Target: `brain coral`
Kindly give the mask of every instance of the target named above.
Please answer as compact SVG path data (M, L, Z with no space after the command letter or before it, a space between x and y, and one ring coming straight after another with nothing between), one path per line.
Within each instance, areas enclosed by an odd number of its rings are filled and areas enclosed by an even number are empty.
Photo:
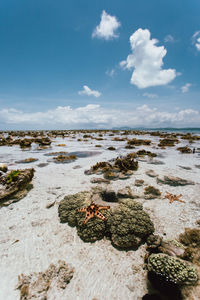
M110 217L108 220L108 224L111 235L111 238L114 245L120 248L138 247L142 241L150 235L154 230L154 226L149 216L143 209L141 204L131 199L124 199L120 201L119 206L112 212Z
M62 223L68 223L71 227L77 226L77 232L79 236L83 241L88 242L94 242L103 238L107 233L107 227L105 222L96 217L92 218L85 224L82 223L85 218L85 213L81 213L77 211L79 208L87 206L90 204L90 192L81 192L74 195L68 195L60 202L58 210L59 216ZM106 210L101 210L101 212L107 219L111 213Z
M168 281L181 285L189 285L193 284L197 282L198 278L197 272L194 266L190 263L181 259L164 254L158 253L160 254L151 254L148 259L148 270L153 272L157 274L158 275L162 276Z

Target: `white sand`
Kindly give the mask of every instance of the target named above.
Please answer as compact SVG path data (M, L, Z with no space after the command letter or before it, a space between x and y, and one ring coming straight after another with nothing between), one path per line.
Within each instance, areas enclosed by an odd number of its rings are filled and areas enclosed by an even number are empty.
M147 292L146 283L146 272L143 268L144 264L145 244L136 251L117 251L111 244L109 240L104 239L93 244L85 243L77 236L76 229L60 223L58 216L58 203L66 195L90 189L94 184L90 184L90 178L99 176L85 176L83 172L98 161L107 160L133 151L124 149L125 142L113 142L107 135L107 140L101 141L92 140L87 142L77 142L76 139L67 138L63 140L58 138L53 144L52 149L38 152L33 149L28 151L21 151L18 146L8 147L0 147L0 160L10 165L10 169L34 167L36 171L33 181L34 188L22 200L7 207L0 208L0 300L19 300L19 291L15 289L18 275L22 273L27 275L34 271L43 271L48 268L50 263L54 263L61 259L72 265L75 269L74 276L65 290L49 290L47 299L54 300L70 299L90 300L94 298L99 300L130 299L139 300ZM159 188L163 196L166 191L176 194L181 193L185 203L175 202L170 205L168 199L139 200L150 215L157 233L168 238L174 238L187 227L198 226L194 223L200 218L200 170L194 166L200 164L200 154L180 154L173 148L168 148L164 150L141 146L133 150L146 149L158 153L162 153L164 157L155 157L166 164L160 165L155 165L140 161L139 168L129 180L118 180L111 183L112 187L118 189L130 185L133 190L141 195L145 187L134 187L134 179L143 179L147 185L152 185ZM44 152L63 151L101 151L100 155L87 158L80 158L75 162L67 164L56 164L51 161L47 167L40 168L36 165L53 158L44 156ZM182 187L172 187L165 185L157 185L156 179L146 175L145 170L153 169L158 176L171 175L195 181L196 184ZM40 160L30 164L15 164L14 161L34 156ZM48 210L46 205L56 199L56 204ZM116 147L117 151L104 150L111 145ZM183 169L178 165L192 167L191 171ZM67 147L56 147L60 143L66 143ZM104 148L95 148L95 144L103 144ZM77 165L81 165L80 169L72 169ZM200 147L200 143L194 143L195 147ZM155 137L149 138L155 141L159 139ZM147 135L140 138L148 138ZM183 145L188 144L184 140Z

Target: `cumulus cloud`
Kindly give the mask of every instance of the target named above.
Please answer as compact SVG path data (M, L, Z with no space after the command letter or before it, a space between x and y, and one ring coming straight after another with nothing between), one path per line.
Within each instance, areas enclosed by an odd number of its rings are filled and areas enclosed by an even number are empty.
M116 34L117 29L122 25L120 23L115 16L112 16L106 13L107 12L103 10L100 23L94 30L92 34L92 37L103 38L101 39L109 40L113 38L117 38L118 36L117 32Z
M189 91L189 88L193 85L190 83L186 83L185 85L181 87L182 94L183 93L185 93Z
M127 58L127 59L121 62L120 66L125 69L134 69L131 79L131 84L135 85L139 88L146 88L152 86L166 85L173 80L176 76L176 69L162 69L163 63L163 59L168 51L162 46L157 46L158 40L154 39L151 39L151 35L148 29L139 29L133 33L130 37L130 41L132 52Z
M198 51L200 51L200 31L197 31L193 34L192 39L192 43L194 44Z
M143 96L151 99L157 98L159 96L157 94L149 93L144 93Z
M173 43L175 41L173 36L169 34L170 35L168 35L164 38L164 42L169 42Z
M200 112L189 108L183 110L179 110L171 112L159 110L155 107L151 107L145 104L136 108L135 110L107 109L95 104L90 104L85 106L76 108L58 106L57 108L41 112L31 112L29 113L10 108L11 109L1 109L0 112L1 127L9 128L18 127L26 129L31 127L32 128L42 129L47 128L64 128L68 129L85 128L109 128L121 126L138 127L181 127L198 126L200 119Z
M79 91L78 94L81 95L86 95L90 96L99 97L101 96L101 93L100 92L96 90L92 90L86 85L84 85L83 88L83 90Z

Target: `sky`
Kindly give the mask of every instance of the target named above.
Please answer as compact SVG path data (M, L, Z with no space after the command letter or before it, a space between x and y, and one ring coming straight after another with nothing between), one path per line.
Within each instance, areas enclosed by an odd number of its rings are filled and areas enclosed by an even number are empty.
M1 0L0 19L0 130L21 129L82 129L128 127L136 128L141 127L149 128L164 127L200 127L200 0L123 0L66 0Z

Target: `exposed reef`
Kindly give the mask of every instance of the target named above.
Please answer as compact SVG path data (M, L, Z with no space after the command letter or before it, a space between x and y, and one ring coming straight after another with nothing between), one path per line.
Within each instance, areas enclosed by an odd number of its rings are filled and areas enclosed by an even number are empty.
M12 197L13 201L9 201L3 204L6 205L15 202L23 198L27 193L28 192L27 187L31 181L33 177L34 173L34 169L30 169L18 170L13 170L8 172L4 175L0 176L0 201L8 200Z

